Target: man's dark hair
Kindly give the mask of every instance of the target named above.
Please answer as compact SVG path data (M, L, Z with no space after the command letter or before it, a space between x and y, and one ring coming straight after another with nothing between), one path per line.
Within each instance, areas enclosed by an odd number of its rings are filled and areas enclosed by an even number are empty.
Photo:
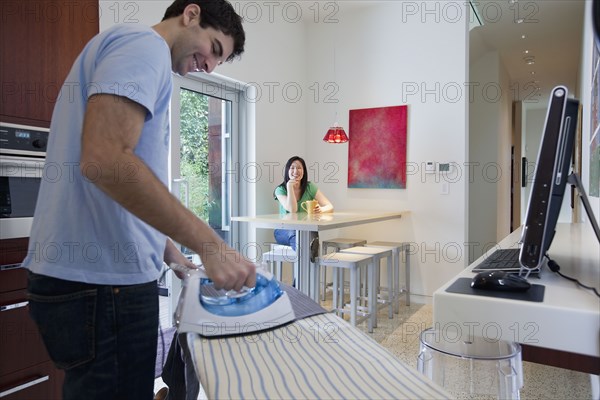
M233 38L233 51L226 61L231 61L236 57L242 54L244 50L245 38L245 33L242 24L242 19L235 11L232 5L227 0L175 0L167 9L163 18L163 21L167 19L181 15L186 7L190 4L197 4L200 8L200 26L203 28L211 27Z

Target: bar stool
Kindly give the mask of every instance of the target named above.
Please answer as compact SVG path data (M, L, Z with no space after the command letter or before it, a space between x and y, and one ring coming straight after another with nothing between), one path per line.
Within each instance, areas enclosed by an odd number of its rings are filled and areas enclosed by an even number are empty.
M394 310L397 315L399 311L399 299L400 293L405 293L406 306L410 306L410 248L409 243L403 242L374 241L367 244L370 247L393 247L394 271L394 279L393 281L394 285L392 289L394 292L395 303ZM402 251L404 253L405 275L405 282L404 287L400 288L400 260Z
M494 395L499 399L519 399L519 392L523 384L521 347L518 343L474 336L464 337L463 333L448 329L436 330L429 328L420 333L420 352L418 356L418 371L425 375L458 398L481 398Z
M368 332L372 334L375 323L375 318L377 310L375 295L375 264L372 256L370 255L337 252L323 255L318 262L319 267L328 267L332 268L333 276L333 296L332 311L338 313L350 313L350 323L355 326L359 322L368 318ZM360 275L361 268L366 269L368 275L366 284L369 298L367 312L361 311L360 313L363 318L357 321L359 295ZM343 270L350 269L350 311L345 308L343 299L344 295ZM319 276L315 272L314 277L314 287L318 287L318 282Z
M380 247L359 246L341 250L341 253L349 253L367 255L372 256L375 269L375 282L373 286L375 291L374 295L375 301L383 306L388 306L388 318L393 319L395 298L393 290L388 290L387 293L388 294L387 299L380 298L379 292L380 284L380 261L385 258L387 261L387 270L388 280L390 287L393 287L394 275L394 271L392 259L393 249L390 247ZM375 315L374 326L377 327L377 318ZM369 294L369 300L371 297Z
M270 270L279 282L282 278L282 268L283 262L294 263L294 269L293 273L294 279L297 283L298 275L298 258L297 253L293 250L291 246L272 244L269 252L263 253L262 260L269 265Z
M339 252L340 250L357 246L361 246L366 244L366 240L359 239L343 238L337 238L333 239L326 240L322 242L322 254L326 255L329 248L333 248L335 252ZM323 283L321 299L323 302L325 299L327 283L326 274L326 270L324 267L321 271L322 275L322 281Z

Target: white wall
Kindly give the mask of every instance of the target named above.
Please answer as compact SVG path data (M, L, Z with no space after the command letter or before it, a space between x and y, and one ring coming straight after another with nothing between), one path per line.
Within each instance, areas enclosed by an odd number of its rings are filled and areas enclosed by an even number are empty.
M272 4L253 2L246 5L242 2L231 2L245 20L246 42L245 51L240 60L225 64L217 70L218 73L234 78L256 87L257 92L256 105L256 163L262 175L250 184L256 185L256 214L277 213L277 204L273 197L274 188L283 181L283 169L286 161L293 155L300 155L309 162L310 158L305 152L306 112L306 103L311 93L306 77L306 63L305 24L294 17L294 9L288 9L287 13L283 13L283 9ZM256 234L258 244L263 248L268 247L268 243L275 242L271 230L257 229Z
M521 218L524 222L534 177L534 173L539 153L539 149L547 111L547 107L543 108L524 108L522 113L523 119L523 137L522 156L527 157L527 180L526 187L522 189L521 208Z
M327 6L330 2L319 2L319 15L313 14L302 22L296 22L279 7L272 8L265 3L253 2L254 8L244 10L244 3L234 2L246 20L247 46L242 59L219 69L218 73L257 85L262 95L256 104L257 162L266 169L263 177L257 183L257 214L276 211L271 193L281 178L283 164L291 155L298 154L307 160L311 176L339 210L410 210L412 215L400 221L366 225L341 231L325 232L323 238L339 235L361 237L370 240L408 241L413 243L412 271L412 289L415 294L428 296L466 266L466 153L468 88L467 22L464 2L459 2L439 13L428 13L420 2L380 2L364 7L345 7L353 2L343 2L341 9L333 14ZM348 110L353 109L408 104L408 160L411 166L405 190L347 189L348 145L325 144L321 139L334 118L335 104L325 102L326 83L333 81L332 58L333 36L336 50L339 122L348 130ZM139 1L139 23L151 25L159 21L169 1ZM445 179L437 175L424 175L423 164L429 160L454 163L454 173ZM117 22L112 9L115 1L101 1L101 30ZM449 194L441 194L443 180L449 181ZM278 164L273 177L269 172L268 163ZM259 234L259 240L272 240L268 233ZM303 92L298 99L297 88ZM428 301L417 296L416 301Z
M319 185L338 209L395 210L411 210L411 216L399 222L368 225L346 229L342 232L324 232L323 237L339 235L377 240L410 241L414 244L412 287L415 293L428 295L465 267L466 214L466 185L463 168L466 157L466 116L467 110L464 84L467 80L466 19L451 21L437 15L407 14L405 6L421 6L413 2L380 2L370 7L339 12L338 23L327 24L319 23L309 25L307 44L308 81L322 83L332 80L332 49L335 41L337 73L339 122L348 130L348 110L408 104L408 139L407 160L415 169L407 178L406 190L352 189L347 188L348 145L325 144L321 140L328 126L334 122L335 104L309 101L306 137L306 146L309 160L336 165L334 182L322 181ZM449 185L449 195L441 195L442 182L435 176L423 174L423 164L429 160L455 163L461 176ZM464 16L464 3L456 3L461 9ZM323 174L334 171L322 169Z
M473 91L473 96L470 100L469 127L469 161L474 167L469 177L469 241L474 246L469 261L473 261L498 242L510 232L510 180L511 156L510 152L512 131L511 122L511 95L508 76L497 51L486 51L475 59L471 58L469 80L474 87L482 89ZM477 30L482 28L476 28L470 33L471 37L477 37Z

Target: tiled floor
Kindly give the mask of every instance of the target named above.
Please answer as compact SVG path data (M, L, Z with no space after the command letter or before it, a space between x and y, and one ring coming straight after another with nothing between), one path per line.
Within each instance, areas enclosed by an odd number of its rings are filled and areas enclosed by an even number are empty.
M387 319L387 310L380 310L378 317L378 326L371 335L376 341L389 350L408 365L417 368L417 357L419 353L419 333L432 325L432 305L413 304L409 307L401 306L400 313L391 320ZM527 362L523 362L524 385L520 393L521 400L536 399L558 399L587 400L591 399L591 389L590 378L588 374ZM487 397L463 396L457 395L457 398L473 398L482 399ZM358 326L366 333L366 322Z
M387 316L387 309L381 309L378 315L378 326L371 335L367 333L366 322L358 325L360 329L407 364L416 368L419 349L419 333L432 325L432 306L414 303L407 307L402 304L399 313L390 320ZM523 362L524 385L520 392L522 400L537 399L569 399L578 400L591 399L591 387L589 375L573 371L526 362ZM160 378L156 380L155 391L165 385ZM484 399L487 397L462 396L457 394L457 398ZM166 298L161 297L161 308L165 305ZM205 399L205 394L201 393L199 399ZM324 302L323 306L328 307L328 302ZM161 318L166 318L164 312ZM166 326L165 320L161 325Z

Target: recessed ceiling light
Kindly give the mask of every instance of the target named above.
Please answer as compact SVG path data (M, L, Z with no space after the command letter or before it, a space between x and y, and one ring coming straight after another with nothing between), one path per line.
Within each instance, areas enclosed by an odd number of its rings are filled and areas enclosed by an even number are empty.
M514 21L518 24L520 24L524 22L524 19L522 18L518 18L520 19L517 19Z
M525 54L529 54L529 50L524 50L523 53Z
M526 35L521 35L521 39L525 39L526 37Z
M523 59L527 65L531 65L535 64L535 57L533 56L525 56L527 57L523 57Z
M531 75L535 75L537 73L535 71L531 71Z

